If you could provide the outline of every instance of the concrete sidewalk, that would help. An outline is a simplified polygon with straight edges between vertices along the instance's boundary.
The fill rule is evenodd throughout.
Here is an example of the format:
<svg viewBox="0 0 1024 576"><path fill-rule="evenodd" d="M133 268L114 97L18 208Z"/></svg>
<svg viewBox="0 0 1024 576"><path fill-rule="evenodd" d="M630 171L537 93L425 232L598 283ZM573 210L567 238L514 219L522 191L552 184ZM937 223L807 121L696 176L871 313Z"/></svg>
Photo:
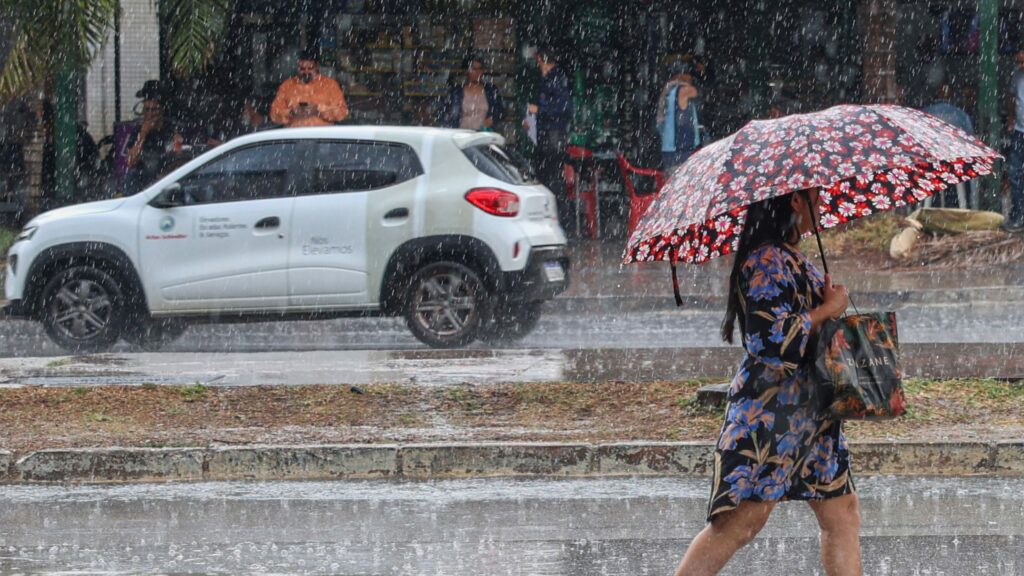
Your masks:
<svg viewBox="0 0 1024 576"><path fill-rule="evenodd" d="M122 575L305 574L344 576L421 575L470 576L661 576L672 574L691 539L705 526L709 482L704 478L668 477L623 477L615 478L505 478L416 481L377 480L51 486L27 485L0 487L0 574ZM901 477L857 478L862 520L860 532L864 573L873 576L1021 576L1024 566L1024 498L1017 478ZM768 576L821 575L819 529L812 510L800 503L779 505L756 540L737 554L720 576Z"/></svg>

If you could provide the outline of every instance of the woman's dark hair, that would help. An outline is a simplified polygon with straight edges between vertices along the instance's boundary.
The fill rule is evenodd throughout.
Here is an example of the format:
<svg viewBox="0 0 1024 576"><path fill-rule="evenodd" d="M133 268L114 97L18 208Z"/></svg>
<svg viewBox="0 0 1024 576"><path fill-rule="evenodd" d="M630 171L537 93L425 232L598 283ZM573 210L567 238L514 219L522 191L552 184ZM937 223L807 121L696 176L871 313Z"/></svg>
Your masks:
<svg viewBox="0 0 1024 576"><path fill-rule="evenodd" d="M795 226L796 216L791 204L791 193L759 202L748 207L745 224L741 233L729 282L726 314L722 324L721 333L723 341L732 344L735 320L739 317L741 333L744 329L745 315L740 300L740 281L743 265L751 253L757 248L766 244L781 245L786 242L795 240L796 231Z"/></svg>

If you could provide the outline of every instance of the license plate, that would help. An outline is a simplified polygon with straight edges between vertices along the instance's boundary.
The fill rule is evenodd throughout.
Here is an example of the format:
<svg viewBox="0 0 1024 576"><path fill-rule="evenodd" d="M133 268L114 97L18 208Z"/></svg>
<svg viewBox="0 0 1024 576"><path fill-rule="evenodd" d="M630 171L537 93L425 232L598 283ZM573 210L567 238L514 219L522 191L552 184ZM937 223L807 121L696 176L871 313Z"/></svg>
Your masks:
<svg viewBox="0 0 1024 576"><path fill-rule="evenodd" d="M544 269L546 280L549 282L561 282L565 280L565 272L560 262L556 261L549 261L544 263Z"/></svg>

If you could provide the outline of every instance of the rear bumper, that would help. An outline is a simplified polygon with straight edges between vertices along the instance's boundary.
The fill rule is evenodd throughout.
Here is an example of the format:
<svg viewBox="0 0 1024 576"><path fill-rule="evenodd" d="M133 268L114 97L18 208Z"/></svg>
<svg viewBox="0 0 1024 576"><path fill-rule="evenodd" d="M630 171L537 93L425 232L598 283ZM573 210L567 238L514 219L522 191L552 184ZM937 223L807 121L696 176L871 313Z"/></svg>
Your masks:
<svg viewBox="0 0 1024 576"><path fill-rule="evenodd" d="M0 308L0 318L24 318L28 316L23 306L21 300L14 300L9 302L4 306Z"/></svg>
<svg viewBox="0 0 1024 576"><path fill-rule="evenodd" d="M500 292L507 301L516 302L524 302L548 300L568 289L570 281L570 262L565 245L536 247L532 249L526 265L522 270L502 273ZM557 270L556 264L562 270L560 275Z"/></svg>

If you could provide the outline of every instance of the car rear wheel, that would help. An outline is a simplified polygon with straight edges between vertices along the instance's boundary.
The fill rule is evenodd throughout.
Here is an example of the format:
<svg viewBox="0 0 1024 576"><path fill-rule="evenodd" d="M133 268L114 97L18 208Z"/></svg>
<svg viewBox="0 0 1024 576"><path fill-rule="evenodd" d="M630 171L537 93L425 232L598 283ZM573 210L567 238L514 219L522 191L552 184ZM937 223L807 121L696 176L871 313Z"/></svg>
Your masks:
<svg viewBox="0 0 1024 576"><path fill-rule="evenodd" d="M431 347L442 348L460 347L473 342L477 337L486 316L487 291L478 274L470 268L462 264L451 262L440 262L425 266L413 275L407 288L405 315L406 322L415 337Z"/></svg>
<svg viewBox="0 0 1024 576"><path fill-rule="evenodd" d="M155 352L176 340L187 330L188 326L180 320L168 319L157 319L148 317L135 325L125 329L122 336L124 340L146 351Z"/></svg>
<svg viewBox="0 0 1024 576"><path fill-rule="evenodd" d="M514 342L523 338L535 329L540 319L543 302L525 302L517 304L506 304L493 311L489 322L481 332L481 340L488 343L495 343Z"/></svg>
<svg viewBox="0 0 1024 576"><path fill-rule="evenodd" d="M70 268L55 275L45 286L42 293L42 323L49 337L62 348L73 353L103 352L109 349L120 338L125 312L125 301L123 289L117 279L100 268L86 265Z"/></svg>

